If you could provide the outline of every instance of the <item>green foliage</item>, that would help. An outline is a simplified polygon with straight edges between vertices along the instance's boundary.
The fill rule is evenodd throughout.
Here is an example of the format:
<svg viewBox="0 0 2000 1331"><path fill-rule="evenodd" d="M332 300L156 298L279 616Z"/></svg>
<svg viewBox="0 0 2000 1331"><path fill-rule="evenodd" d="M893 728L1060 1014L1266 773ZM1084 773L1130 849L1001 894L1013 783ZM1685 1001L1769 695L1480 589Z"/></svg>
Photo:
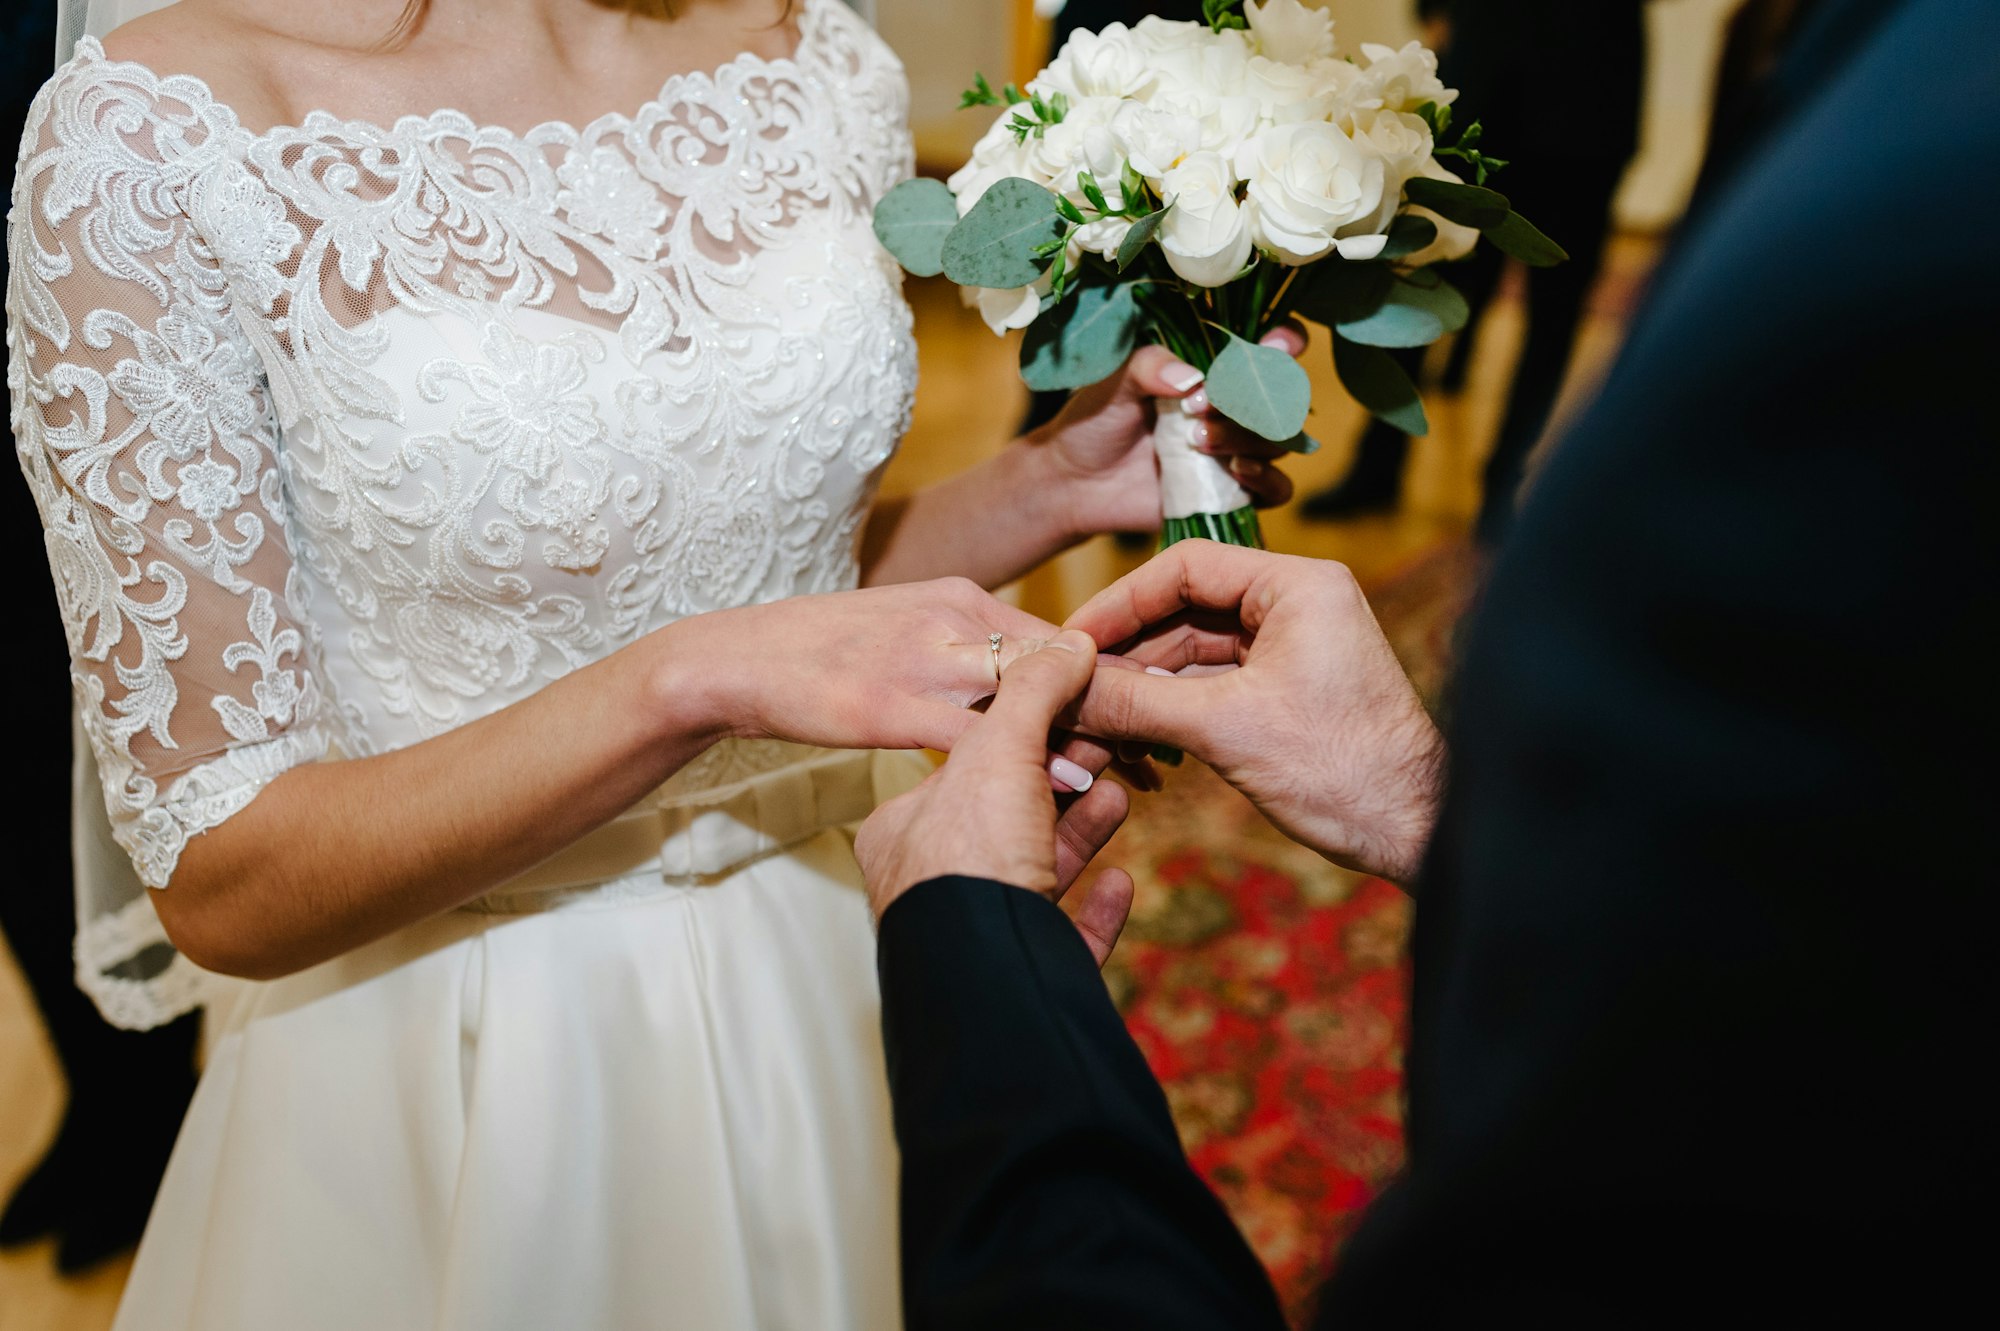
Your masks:
<svg viewBox="0 0 2000 1331"><path fill-rule="evenodd" d="M1483 235L1506 254L1530 266L1549 267L1565 261L1570 257L1564 249L1541 232L1518 213L1510 210L1498 224L1485 230Z"/></svg>
<svg viewBox="0 0 2000 1331"><path fill-rule="evenodd" d="M1432 244L1437 238L1436 225L1427 218L1405 214L1395 218L1388 231L1386 246L1379 257L1384 260L1394 260L1422 250Z"/></svg>
<svg viewBox="0 0 2000 1331"><path fill-rule="evenodd" d="M1364 320L1381 308L1395 282L1394 274L1386 263L1374 262L1359 263L1330 258L1302 271L1290 307L1304 316L1329 327Z"/></svg>
<svg viewBox="0 0 2000 1331"><path fill-rule="evenodd" d="M1182 540L1197 538L1256 549L1265 548L1256 512L1253 506L1245 506L1227 514L1197 514L1186 517L1165 519L1159 549L1164 549ZM1176 765L1180 760L1179 751L1168 749L1172 757L1164 759ZM1161 756L1161 750L1155 749L1155 756Z"/></svg>
<svg viewBox="0 0 2000 1331"><path fill-rule="evenodd" d="M1488 176L1509 164L1506 160L1486 156L1477 149L1483 134L1483 126L1477 120L1464 129L1454 143L1447 145L1444 139L1452 124L1451 107L1425 101L1415 112L1426 121L1432 132L1434 156L1451 156L1466 161L1474 170L1477 184L1483 186Z"/></svg>
<svg viewBox="0 0 2000 1331"><path fill-rule="evenodd" d="M1334 324L1334 332L1348 341L1370 347L1403 348L1427 346L1445 334L1462 330L1470 316L1463 295L1428 268L1394 280L1375 309L1364 317Z"/></svg>
<svg viewBox="0 0 2000 1331"><path fill-rule="evenodd" d="M1203 18L1213 30L1219 32L1231 29L1246 29L1249 24L1241 12L1244 0L1203 0Z"/></svg>
<svg viewBox="0 0 2000 1331"><path fill-rule="evenodd" d="M1417 176L1405 183L1405 197L1413 204L1428 208L1450 221L1484 231L1501 223L1510 211L1510 203L1504 195L1480 187Z"/></svg>
<svg viewBox="0 0 2000 1331"><path fill-rule="evenodd" d="M878 239L908 272L920 277L932 277L943 271L942 246L959 219L953 197L946 185L933 179L913 178L894 187L877 203L872 224Z"/></svg>
<svg viewBox="0 0 2000 1331"><path fill-rule="evenodd" d="M1075 390L1098 382L1117 372L1134 348L1142 320L1133 283L1083 284L1073 301L1050 304L1027 329L1021 348L1021 376L1028 387L1034 391Z"/></svg>
<svg viewBox="0 0 2000 1331"><path fill-rule="evenodd" d="M958 285L1007 289L1031 285L1051 264L1042 247L1049 241L1063 239L1065 227L1054 193L1018 176L996 182L952 229L941 246L943 273ZM1052 252L1060 261L1061 247Z"/></svg>
<svg viewBox="0 0 2000 1331"><path fill-rule="evenodd" d="M1152 241L1170 210L1170 205L1145 216L1136 221L1128 231L1119 248L1116 261L1118 272L1123 273L1139 258L1145 246Z"/></svg>
<svg viewBox="0 0 2000 1331"><path fill-rule="evenodd" d="M1458 332L1466 326L1470 316L1469 307L1462 293L1428 268L1408 279L1399 280L1391 298L1400 305L1424 311L1439 323L1441 334Z"/></svg>
<svg viewBox="0 0 2000 1331"><path fill-rule="evenodd" d="M983 74L975 74L974 87L961 93L960 110L980 106L1010 106L1028 100L1015 83L1006 84L1000 93L996 93Z"/></svg>
<svg viewBox="0 0 2000 1331"><path fill-rule="evenodd" d="M1266 439L1283 443L1301 434L1310 407L1311 387L1307 374L1294 357L1277 348L1262 346L1224 330L1228 341L1207 371L1206 388L1211 405L1225 416Z"/></svg>
<svg viewBox="0 0 2000 1331"><path fill-rule="evenodd" d="M1057 92L1047 97L1035 92L1024 99L1030 114L1023 117L1017 110L1008 116L1008 129L1018 143L1023 143L1030 137L1041 138L1049 127L1062 122L1071 104L1066 94Z"/></svg>
<svg viewBox="0 0 2000 1331"><path fill-rule="evenodd" d="M1334 360L1337 373L1350 395L1373 414L1411 435L1421 436L1428 432L1428 423L1414 383L1390 354L1378 348L1358 344L1336 334L1334 338Z"/></svg>

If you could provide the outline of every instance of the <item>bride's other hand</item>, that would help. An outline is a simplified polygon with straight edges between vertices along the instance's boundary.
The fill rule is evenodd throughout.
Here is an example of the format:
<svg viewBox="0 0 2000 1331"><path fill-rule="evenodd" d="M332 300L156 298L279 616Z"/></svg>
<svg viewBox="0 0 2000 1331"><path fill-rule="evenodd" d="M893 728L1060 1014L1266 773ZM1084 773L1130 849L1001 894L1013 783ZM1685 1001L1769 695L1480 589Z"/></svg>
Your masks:
<svg viewBox="0 0 2000 1331"><path fill-rule="evenodd" d="M996 680L990 634L1001 633L1001 668L1057 635L1057 627L1000 600L966 579L948 579L801 597L700 615L674 626L683 646L669 656L659 680L663 704L684 708L688 690L700 690L702 710L714 719L718 737L775 738L835 748L950 749L975 717L968 707L994 692Z"/></svg>
<svg viewBox="0 0 2000 1331"><path fill-rule="evenodd" d="M1204 434L1196 446L1221 460L1260 509L1280 505L1291 497L1294 485L1273 462L1289 451L1214 413L1207 403L1199 372L1159 346L1138 349L1117 375L1076 393L1056 418L1029 437L1029 442L1046 448L1058 474L1066 480L1072 525L1080 536L1108 531L1151 531L1159 528L1161 509L1158 475L1152 450L1153 398L1189 398L1202 422ZM1288 325L1271 331L1261 341L1297 356L1306 346L1304 333Z"/></svg>

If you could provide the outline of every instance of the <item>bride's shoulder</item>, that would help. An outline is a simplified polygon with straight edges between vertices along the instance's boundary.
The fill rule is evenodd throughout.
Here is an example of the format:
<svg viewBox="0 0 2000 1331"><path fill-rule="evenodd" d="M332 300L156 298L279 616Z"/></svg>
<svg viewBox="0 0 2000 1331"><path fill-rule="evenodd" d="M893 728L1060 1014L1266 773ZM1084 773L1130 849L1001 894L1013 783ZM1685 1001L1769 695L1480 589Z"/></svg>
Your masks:
<svg viewBox="0 0 2000 1331"><path fill-rule="evenodd" d="M193 81L208 97L233 111L239 123L253 127L287 123L296 118L289 91L298 83L304 64L332 44L351 45L353 34L378 16L383 34L393 31L405 0L351 0L333 7L311 0L179 0L121 25L102 38L102 52L110 74L122 67L136 67L157 81ZM349 20L343 27L331 24L339 16Z"/></svg>

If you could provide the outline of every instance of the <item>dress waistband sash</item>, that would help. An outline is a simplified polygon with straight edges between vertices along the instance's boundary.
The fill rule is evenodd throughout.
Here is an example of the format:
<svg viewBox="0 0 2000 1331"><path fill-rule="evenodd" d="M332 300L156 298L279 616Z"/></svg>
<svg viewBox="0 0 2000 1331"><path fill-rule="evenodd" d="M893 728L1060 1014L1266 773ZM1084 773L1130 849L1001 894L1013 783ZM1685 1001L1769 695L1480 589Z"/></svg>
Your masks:
<svg viewBox="0 0 2000 1331"><path fill-rule="evenodd" d="M460 909L497 914L531 913L586 899L606 905L714 882L763 857L801 843L826 830L859 822L880 803L916 785L931 769L929 761L916 752L827 751L717 789L690 794L664 806L645 802L520 876Z"/></svg>

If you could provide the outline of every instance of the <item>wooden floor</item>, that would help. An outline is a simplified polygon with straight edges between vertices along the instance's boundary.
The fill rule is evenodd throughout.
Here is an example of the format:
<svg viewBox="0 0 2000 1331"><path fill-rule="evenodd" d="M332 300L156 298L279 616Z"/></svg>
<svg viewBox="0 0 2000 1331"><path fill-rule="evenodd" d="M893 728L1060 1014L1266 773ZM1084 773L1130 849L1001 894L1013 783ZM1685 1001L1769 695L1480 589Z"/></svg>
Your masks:
<svg viewBox="0 0 2000 1331"><path fill-rule="evenodd" d="M1504 291L1480 327L1471 380L1459 399L1431 401L1432 433L1413 447L1402 508L1394 514L1339 524L1305 523L1289 510L1266 516L1265 531L1272 548L1348 562L1366 586L1379 583L1416 557L1466 533L1478 503L1478 471L1495 429L1522 329L1521 308ZM911 284L921 350L922 376L913 431L884 484L887 494L905 493L991 454L1011 438L1027 399L1016 375L1013 344L995 338L937 281ZM12 958L0 946L0 1196L6 1196L32 1166L55 1131L64 1097L59 1070ZM130 1259L114 1261L78 1280L61 1280L54 1275L52 1243L0 1255L0 1331L96 1331L109 1325ZM1616 242L1583 333L1559 420L1606 366L1657 246L1635 236ZM1145 557L1104 538L1082 545L1025 580L1016 591L1024 607L1057 621L1093 592ZM1288 468L1304 494L1341 476L1363 418L1340 390L1323 345L1307 353L1318 409L1310 429L1327 447Z"/></svg>

